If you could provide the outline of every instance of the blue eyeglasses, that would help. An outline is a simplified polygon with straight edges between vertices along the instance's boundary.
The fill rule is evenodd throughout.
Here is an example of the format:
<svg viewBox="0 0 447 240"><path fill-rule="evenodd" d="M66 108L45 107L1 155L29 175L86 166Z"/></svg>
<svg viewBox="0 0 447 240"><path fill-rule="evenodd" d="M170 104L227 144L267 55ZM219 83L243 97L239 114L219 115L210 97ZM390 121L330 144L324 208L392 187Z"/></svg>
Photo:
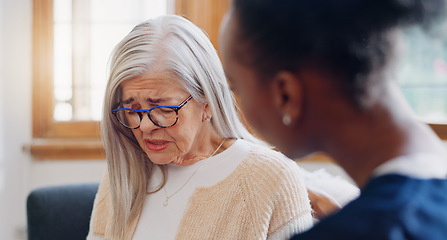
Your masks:
<svg viewBox="0 0 447 240"><path fill-rule="evenodd" d="M157 126L164 128L167 128L173 126L177 123L178 119L178 112L192 97L191 95L179 105L163 106L158 106L148 109L137 110L130 108L118 108L111 111L116 117L119 122L126 128L135 129L139 128L143 117L143 113L146 113L151 121Z"/></svg>

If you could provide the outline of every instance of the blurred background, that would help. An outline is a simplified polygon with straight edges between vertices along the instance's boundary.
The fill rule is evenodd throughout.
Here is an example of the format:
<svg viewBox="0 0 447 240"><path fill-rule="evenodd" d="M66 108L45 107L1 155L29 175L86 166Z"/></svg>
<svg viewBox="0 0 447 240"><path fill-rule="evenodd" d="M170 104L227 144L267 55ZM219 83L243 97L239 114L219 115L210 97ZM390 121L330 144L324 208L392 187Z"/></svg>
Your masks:
<svg viewBox="0 0 447 240"><path fill-rule="evenodd" d="M4 0L0 1L0 239L26 240L26 198L30 191L39 187L75 183L98 182L106 168L100 139L98 122L101 117L103 96L106 80L108 57L114 46L137 24L146 19L167 13L183 15L205 30L216 47L220 22L228 7L231 0ZM445 24L429 38L424 36L420 29L409 29L404 35L402 63L399 67L398 81L415 112L422 120L430 123L440 137L447 139L447 42L444 37L447 29ZM323 167L333 174L347 176L327 157L318 153L300 164L311 170Z"/></svg>

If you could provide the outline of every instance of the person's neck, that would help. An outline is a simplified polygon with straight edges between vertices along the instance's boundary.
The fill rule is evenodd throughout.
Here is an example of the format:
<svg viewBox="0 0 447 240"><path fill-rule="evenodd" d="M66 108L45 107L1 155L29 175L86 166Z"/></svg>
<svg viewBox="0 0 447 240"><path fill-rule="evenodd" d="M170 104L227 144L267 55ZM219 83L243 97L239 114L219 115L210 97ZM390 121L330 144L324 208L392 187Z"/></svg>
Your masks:
<svg viewBox="0 0 447 240"><path fill-rule="evenodd" d="M424 124L415 119L403 100L401 94L392 94L383 96L372 105L370 109L362 113L353 111L342 115L336 116L337 122L329 129L324 142L324 151L336 160L354 180L359 187L363 187L369 179L373 171L380 165L396 157L424 151L424 152L443 151L440 142L429 128Z"/></svg>

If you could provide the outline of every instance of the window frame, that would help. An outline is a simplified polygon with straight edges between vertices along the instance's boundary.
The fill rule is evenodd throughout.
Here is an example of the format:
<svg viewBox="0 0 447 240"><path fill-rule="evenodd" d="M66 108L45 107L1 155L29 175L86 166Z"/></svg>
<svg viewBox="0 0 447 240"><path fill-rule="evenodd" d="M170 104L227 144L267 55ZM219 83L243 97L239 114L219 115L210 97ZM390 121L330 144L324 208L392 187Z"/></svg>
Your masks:
<svg viewBox="0 0 447 240"><path fill-rule="evenodd" d="M429 125L433 130L442 140L447 141L447 124L429 124Z"/></svg>
<svg viewBox="0 0 447 240"><path fill-rule="evenodd" d="M54 59L53 54L54 41L53 36L53 0L33 0L33 35L32 77L33 75L32 83L33 87L32 94L32 116L33 120L32 127L32 135L33 139L30 145L23 148L29 150L32 156L36 159L104 159L104 152L102 142L100 138L100 129L98 121L78 121L56 122L53 118L54 101L53 92L54 88L53 81L53 63Z"/></svg>

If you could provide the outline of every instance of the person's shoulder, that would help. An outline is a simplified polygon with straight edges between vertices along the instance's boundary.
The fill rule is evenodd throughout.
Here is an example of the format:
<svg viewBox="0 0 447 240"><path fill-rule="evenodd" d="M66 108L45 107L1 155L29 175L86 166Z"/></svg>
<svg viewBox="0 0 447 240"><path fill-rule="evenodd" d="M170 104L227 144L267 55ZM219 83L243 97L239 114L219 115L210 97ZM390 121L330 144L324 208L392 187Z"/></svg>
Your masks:
<svg viewBox="0 0 447 240"><path fill-rule="evenodd" d="M256 145L252 147L246 158L241 163L240 167L243 172L243 175L250 185L258 185L266 191L270 186L272 191L278 191L283 188L292 189L301 188L304 183L301 175L299 167L295 162L276 150L273 150L266 147Z"/></svg>
<svg viewBox="0 0 447 240"><path fill-rule="evenodd" d="M398 175L385 175L373 179L364 187L361 195L335 214L324 219L307 232L298 235L293 238L302 240L311 239L389 239L391 234L407 234L411 232L413 239L445 239L447 232L446 208L440 207L447 202L447 195L440 193L446 191L431 191L429 186L435 185L440 183L446 185L445 180L425 179L415 179L410 177ZM415 191L419 193L417 196L414 195ZM420 230L413 231L416 227Z"/></svg>
<svg viewBox="0 0 447 240"><path fill-rule="evenodd" d="M377 233L373 229L378 227L377 224L377 218L380 214L377 212L367 212L362 199L358 198L343 208L338 212L323 219L310 229L291 238L292 239L306 240L307 239L375 239Z"/></svg>
<svg viewBox="0 0 447 240"><path fill-rule="evenodd" d="M431 178L427 179L417 178L395 174L380 176L370 181L363 190L359 203L355 205L360 208L371 209L370 211L378 212L392 216L398 220L403 221L411 217L418 221L422 219L418 214L423 215L425 220L430 219L434 222L444 222L447 230L447 208L445 208L447 201L447 181L444 179L437 179ZM424 224L421 220L420 224Z"/></svg>
<svg viewBox="0 0 447 240"><path fill-rule="evenodd" d="M445 212L443 208L439 208L428 211L424 210L425 206L421 205L406 206L406 204L399 206L392 200L387 199L382 196L361 196L352 202L335 214L322 220L316 225L306 232L296 235L293 239L305 240L310 239L390 239L398 238L402 239L396 236L405 236L414 239L445 239L447 232L447 221L445 218ZM423 205L429 205L428 202Z"/></svg>
<svg viewBox="0 0 447 240"><path fill-rule="evenodd" d="M270 148L262 146L254 145L247 156L245 163L252 168L256 169L263 172L265 171L277 173L285 173L290 172L299 173L299 168L297 164L292 160L280 152Z"/></svg>

